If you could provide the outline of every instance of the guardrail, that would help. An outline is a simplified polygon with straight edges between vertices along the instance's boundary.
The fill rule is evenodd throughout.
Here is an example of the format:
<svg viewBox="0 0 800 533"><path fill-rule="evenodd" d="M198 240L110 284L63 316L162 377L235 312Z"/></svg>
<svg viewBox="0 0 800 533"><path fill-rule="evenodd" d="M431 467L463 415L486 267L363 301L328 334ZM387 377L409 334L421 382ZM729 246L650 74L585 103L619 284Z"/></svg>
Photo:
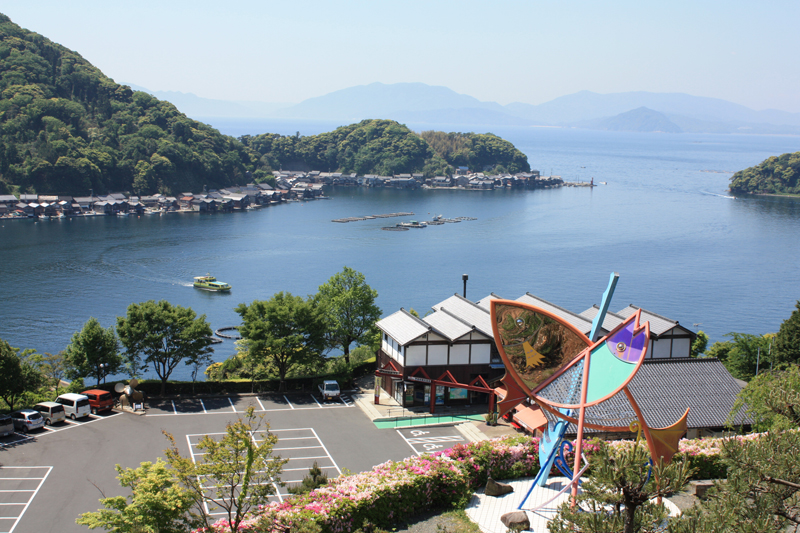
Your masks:
<svg viewBox="0 0 800 533"><path fill-rule="evenodd" d="M435 423L442 418L452 418L457 419L472 420L471 416L484 414L480 407L471 406L467 407L448 407L438 406L436 414L430 414L427 408L416 408L394 407L390 408L385 411L385 416L380 418L384 423L389 422L393 418L395 427L406 425L413 420L418 420L427 418L431 419L431 423Z"/></svg>

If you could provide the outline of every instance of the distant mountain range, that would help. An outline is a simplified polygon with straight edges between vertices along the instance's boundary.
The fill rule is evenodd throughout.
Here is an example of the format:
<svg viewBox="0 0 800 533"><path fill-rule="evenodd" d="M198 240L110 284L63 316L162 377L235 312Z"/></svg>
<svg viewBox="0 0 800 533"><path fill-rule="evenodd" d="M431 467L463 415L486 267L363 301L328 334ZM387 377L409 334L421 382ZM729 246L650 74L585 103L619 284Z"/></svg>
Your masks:
<svg viewBox="0 0 800 533"><path fill-rule="evenodd" d="M340 121L348 123L370 118L390 119L405 123L456 126L472 128L498 126L554 126L623 131L658 132L800 134L800 114L774 110L756 111L728 101L679 93L634 92L603 94L584 91L561 97L539 105L520 103L501 105L495 102L483 102L471 96L457 93L446 87L414 83L381 84L375 83L340 90L293 104L214 100L201 98L189 93L167 92L152 92L140 87L131 86L173 103L183 112L196 119L213 118L266 118L294 120Z"/></svg>

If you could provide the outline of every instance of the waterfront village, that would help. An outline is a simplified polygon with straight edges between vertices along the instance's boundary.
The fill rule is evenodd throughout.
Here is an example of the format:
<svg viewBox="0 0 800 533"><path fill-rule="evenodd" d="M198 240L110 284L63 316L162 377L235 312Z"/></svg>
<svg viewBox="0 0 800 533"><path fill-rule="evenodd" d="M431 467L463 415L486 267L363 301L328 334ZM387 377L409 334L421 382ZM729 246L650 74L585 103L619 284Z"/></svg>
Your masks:
<svg viewBox="0 0 800 533"><path fill-rule="evenodd" d="M49 195L39 194L0 195L0 218L58 218L75 216L132 215L155 214L170 212L229 212L271 206L286 202L327 198L323 193L324 186L358 187L378 187L398 189L455 189L466 190L533 189L551 188L574 184L565 183L560 176L540 176L539 171L491 176L470 172L464 167L460 167L453 176L439 176L426 178L420 173L386 176L349 174L314 171L275 171L275 186L265 183L252 183L242 186L231 186L220 190L213 189L199 193L184 192L174 196L161 194L138 196L119 193L95 196L92 190L88 196ZM245 177L251 178L249 171Z"/></svg>

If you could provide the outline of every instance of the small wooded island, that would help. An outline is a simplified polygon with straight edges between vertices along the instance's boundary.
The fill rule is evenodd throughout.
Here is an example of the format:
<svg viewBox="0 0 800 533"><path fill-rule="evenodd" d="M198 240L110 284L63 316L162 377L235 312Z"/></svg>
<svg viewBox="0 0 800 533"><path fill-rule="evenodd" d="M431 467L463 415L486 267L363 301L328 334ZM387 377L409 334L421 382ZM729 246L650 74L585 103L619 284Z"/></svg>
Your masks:
<svg viewBox="0 0 800 533"><path fill-rule="evenodd" d="M737 172L731 177L730 191L735 194L765 194L788 195L800 195L800 152L796 152L770 157L758 165Z"/></svg>
<svg viewBox="0 0 800 533"><path fill-rule="evenodd" d="M84 195L128 191L140 196L156 194L176 195L184 191L220 189L243 183L274 182L273 169L316 170L332 172L383 175L422 173L426 178L452 174L458 166L489 174L527 172L531 169L526 157L509 142L491 134L424 132L418 134L392 120L367 120L315 136L284 136L270 133L235 139L186 116L170 103L116 83L75 52L13 23L5 14L0 16L0 194Z"/></svg>

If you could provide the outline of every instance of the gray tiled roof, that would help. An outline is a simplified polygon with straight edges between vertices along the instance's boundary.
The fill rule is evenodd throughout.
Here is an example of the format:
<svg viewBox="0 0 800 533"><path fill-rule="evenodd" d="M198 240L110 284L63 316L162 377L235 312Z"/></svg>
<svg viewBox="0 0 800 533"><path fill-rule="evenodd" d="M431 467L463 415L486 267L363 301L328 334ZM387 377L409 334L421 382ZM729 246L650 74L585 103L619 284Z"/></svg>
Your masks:
<svg viewBox="0 0 800 533"><path fill-rule="evenodd" d="M486 296L477 302L478 306L490 312L490 304L491 300L498 299L503 299L494 293L490 293L490 294Z"/></svg>
<svg viewBox="0 0 800 533"><path fill-rule="evenodd" d="M600 328L606 332L610 332L624 321L627 318L608 311ZM586 319L593 321L599 310L599 306L595 305L579 314Z"/></svg>
<svg viewBox="0 0 800 533"><path fill-rule="evenodd" d="M651 427L666 427L675 423L689 407L688 428L723 428L741 387L717 358L680 358L675 359L646 359L628 387ZM587 409L587 417L613 418L621 413L633 413L625 395L619 394L609 400ZM741 415L737 418L736 423L749 423ZM566 432L574 434L574 426ZM627 425L627 420L618 425Z"/></svg>
<svg viewBox="0 0 800 533"><path fill-rule="evenodd" d="M650 321L650 331L656 335L660 335L676 327L676 326L684 329L678 322L656 314L641 308L641 323ZM624 318L626 318L635 313L639 308L631 304L627 307L617 312L616 314Z"/></svg>
<svg viewBox="0 0 800 533"><path fill-rule="evenodd" d="M454 295L439 303L433 306L434 312L443 309L470 325L474 325L476 329L491 338L493 337L490 313L488 310L468 300L457 294ZM427 317L423 320L427 321Z"/></svg>
<svg viewBox="0 0 800 533"><path fill-rule="evenodd" d="M580 331L587 335L591 332L592 323L590 319L567 310L531 294L527 293L516 300L517 301L538 307L547 311L563 319L574 326Z"/></svg>
<svg viewBox="0 0 800 533"><path fill-rule="evenodd" d="M472 329L469 325L453 316L453 315L445 311L437 311L425 317L424 321L432 326L436 332L441 334L449 340L453 341L462 337L470 333Z"/></svg>
<svg viewBox="0 0 800 533"><path fill-rule="evenodd" d="M421 320L415 317L408 312L402 309L380 320L376 324L377 327L386 333L403 346L429 331L430 326Z"/></svg>

